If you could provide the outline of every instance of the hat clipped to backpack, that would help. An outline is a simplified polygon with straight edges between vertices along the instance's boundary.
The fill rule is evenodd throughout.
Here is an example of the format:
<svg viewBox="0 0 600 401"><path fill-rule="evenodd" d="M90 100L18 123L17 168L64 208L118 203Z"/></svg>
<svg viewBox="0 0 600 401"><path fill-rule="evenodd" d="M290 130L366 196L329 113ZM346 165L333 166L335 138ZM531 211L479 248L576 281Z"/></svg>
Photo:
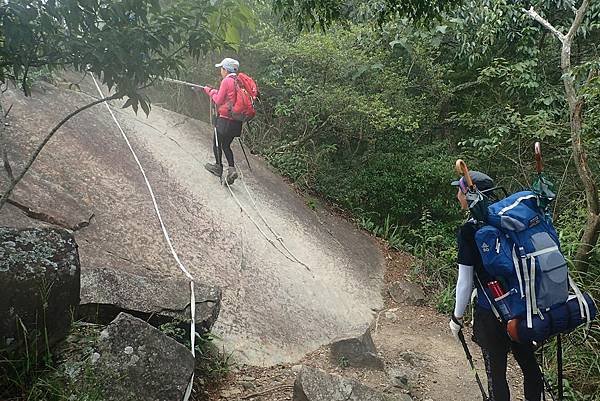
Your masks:
<svg viewBox="0 0 600 401"><path fill-rule="evenodd" d="M473 183L480 191L484 192L493 188L494 188L494 181L487 175L481 172L477 171L469 171L469 175ZM468 189L468 184L464 176L458 180L451 182L451 186L459 186L463 193L467 193Z"/></svg>
<svg viewBox="0 0 600 401"><path fill-rule="evenodd" d="M494 182L488 175L475 171L469 171L466 164L463 160L459 159L456 162L455 167L457 172L463 176L460 179L451 183L454 186L459 186L461 190L465 195L468 207L472 217L481 222L485 222L487 215L487 208L488 204L487 200L484 196L483 191L494 189Z"/></svg>

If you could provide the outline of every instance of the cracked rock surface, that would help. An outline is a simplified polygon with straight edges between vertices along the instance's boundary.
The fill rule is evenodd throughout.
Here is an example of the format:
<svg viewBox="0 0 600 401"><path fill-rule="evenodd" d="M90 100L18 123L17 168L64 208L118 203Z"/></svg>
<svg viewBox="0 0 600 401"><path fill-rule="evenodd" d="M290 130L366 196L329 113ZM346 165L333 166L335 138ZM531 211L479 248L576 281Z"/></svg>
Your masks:
<svg viewBox="0 0 600 401"><path fill-rule="evenodd" d="M123 311L140 318L156 327L169 322L178 322L183 330L189 330L191 318L190 305L189 282L183 277L168 278L164 277L148 277L125 272L121 272L108 268L99 268L83 272L81 282L81 304L79 308L79 315L86 320L95 323L107 324ZM199 284L195 284L196 320L196 332L209 331L217 319L221 304L221 292L219 288Z"/></svg>
<svg viewBox="0 0 600 401"><path fill-rule="evenodd" d="M93 360L93 367L96 379L104 400L109 401L177 401L182 400L193 372L195 361L190 351L184 346L142 320L122 312L100 334L97 351Z"/></svg>
<svg viewBox="0 0 600 401"><path fill-rule="evenodd" d="M222 294L221 309L213 330L236 361L265 366L300 360L307 353L329 343L343 333L361 335L374 316L373 309L381 309L384 259L374 240L358 230L350 223L318 207L314 210L259 158L248 155L253 169L250 173L238 145L234 145L238 170L243 176L231 188L247 213L241 209L227 188L203 168L204 163L213 161L212 129L208 124L153 106L149 116L120 108L124 101L114 101L113 109L146 171L174 247L197 284L221 288ZM33 210L54 217L72 228L94 216L88 226L76 232L84 277L91 271L107 268L161 282L185 278L169 251L143 178L121 135L104 105L98 105L77 115L63 126L42 152L13 195L14 200ZM10 115L11 124L5 135L9 159L17 172L43 137L66 113L92 101L98 94L86 78L81 83L82 92L59 89L48 84L36 87L28 99L12 88L3 94L3 103L14 105ZM7 204L0 213L0 224L21 227L48 224L27 217L16 207ZM311 270L292 260L260 218L259 212L282 239L289 250ZM250 219L248 213L272 242L268 241ZM189 285L175 291L189 294ZM73 82L81 82L81 75L68 78ZM157 293L140 294L152 299ZM247 184L251 199L242 183Z"/></svg>

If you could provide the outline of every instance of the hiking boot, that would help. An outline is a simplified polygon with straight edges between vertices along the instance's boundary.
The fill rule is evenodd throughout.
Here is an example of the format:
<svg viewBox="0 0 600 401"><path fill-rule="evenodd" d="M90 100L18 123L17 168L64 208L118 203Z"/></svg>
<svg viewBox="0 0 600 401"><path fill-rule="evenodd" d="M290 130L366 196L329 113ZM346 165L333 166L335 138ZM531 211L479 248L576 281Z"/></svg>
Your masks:
<svg viewBox="0 0 600 401"><path fill-rule="evenodd" d="M223 169L222 165L207 163L204 168L213 174L218 177L221 177L223 170Z"/></svg>
<svg viewBox="0 0 600 401"><path fill-rule="evenodd" d="M229 167L227 172L227 176L226 178L227 184L232 185L237 177L238 179L238 174L236 168L234 167Z"/></svg>

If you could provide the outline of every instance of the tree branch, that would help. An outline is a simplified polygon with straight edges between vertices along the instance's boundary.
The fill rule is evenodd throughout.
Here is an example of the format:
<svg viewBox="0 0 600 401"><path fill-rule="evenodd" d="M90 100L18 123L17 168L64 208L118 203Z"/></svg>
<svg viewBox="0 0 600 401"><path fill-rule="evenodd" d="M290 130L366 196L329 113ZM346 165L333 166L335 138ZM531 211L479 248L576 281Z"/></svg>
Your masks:
<svg viewBox="0 0 600 401"><path fill-rule="evenodd" d="M65 222L46 213L36 211L29 207L21 203L9 198L7 199L7 203L17 208L23 212L26 216L32 219L36 220L63 228L68 229L72 228Z"/></svg>
<svg viewBox="0 0 600 401"><path fill-rule="evenodd" d="M6 145L3 140L5 129L7 124L5 121L12 109L13 105L12 103L7 110L7 111L3 113L3 116L0 122L2 125L0 128L0 146L2 146L2 154L3 166L7 174L10 183L14 182L14 177L13 173L12 168L8 159L8 153L7 155ZM0 110L3 108L0 104Z"/></svg>
<svg viewBox="0 0 600 401"><path fill-rule="evenodd" d="M4 146L2 150L3 166L9 179L10 184L11 183L15 181L15 178L9 161L8 158L7 152L5 147Z"/></svg>
<svg viewBox="0 0 600 401"><path fill-rule="evenodd" d="M575 18L566 36L566 41L572 42L573 39L582 23L586 13L589 6L590 0L583 0L582 4L576 13Z"/></svg>
<svg viewBox="0 0 600 401"><path fill-rule="evenodd" d="M532 6L529 10L522 8L523 12L524 12L543 26L551 32L564 44L566 36L551 24L548 21L538 14Z"/></svg>
<svg viewBox="0 0 600 401"><path fill-rule="evenodd" d="M45 146L48 142L58 130L63 125L70 119L79 113L93 106L106 101L117 99L123 97L122 93L117 93L110 96L100 99L94 101L73 111L62 120L48 133L44 139L38 146L27 162L25 166L18 176L10 183L0 199L0 211L7 202L9 197L16 186L26 174Z"/></svg>
<svg viewBox="0 0 600 401"><path fill-rule="evenodd" d="M10 112L11 111L14 104L11 104L7 110L4 114L3 119L6 119L8 116Z"/></svg>

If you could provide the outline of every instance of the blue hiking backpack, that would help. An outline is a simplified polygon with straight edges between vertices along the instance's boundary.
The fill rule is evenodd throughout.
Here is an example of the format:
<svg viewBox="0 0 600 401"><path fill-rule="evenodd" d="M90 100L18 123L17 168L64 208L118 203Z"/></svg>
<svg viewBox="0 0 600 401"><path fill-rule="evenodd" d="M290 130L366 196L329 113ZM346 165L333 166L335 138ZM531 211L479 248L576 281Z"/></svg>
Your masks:
<svg viewBox="0 0 600 401"><path fill-rule="evenodd" d="M475 240L486 272L500 284L503 295L493 294L487 283L478 283L489 301L496 316L507 324L508 332L514 340L524 343L540 342L558 334L568 332L585 323L589 326L590 322L596 317L597 308L590 294L583 294L569 275L567 263L561 251L558 236L550 220L539 207L537 195L531 191L521 191L488 206L486 224L475 233Z"/></svg>

